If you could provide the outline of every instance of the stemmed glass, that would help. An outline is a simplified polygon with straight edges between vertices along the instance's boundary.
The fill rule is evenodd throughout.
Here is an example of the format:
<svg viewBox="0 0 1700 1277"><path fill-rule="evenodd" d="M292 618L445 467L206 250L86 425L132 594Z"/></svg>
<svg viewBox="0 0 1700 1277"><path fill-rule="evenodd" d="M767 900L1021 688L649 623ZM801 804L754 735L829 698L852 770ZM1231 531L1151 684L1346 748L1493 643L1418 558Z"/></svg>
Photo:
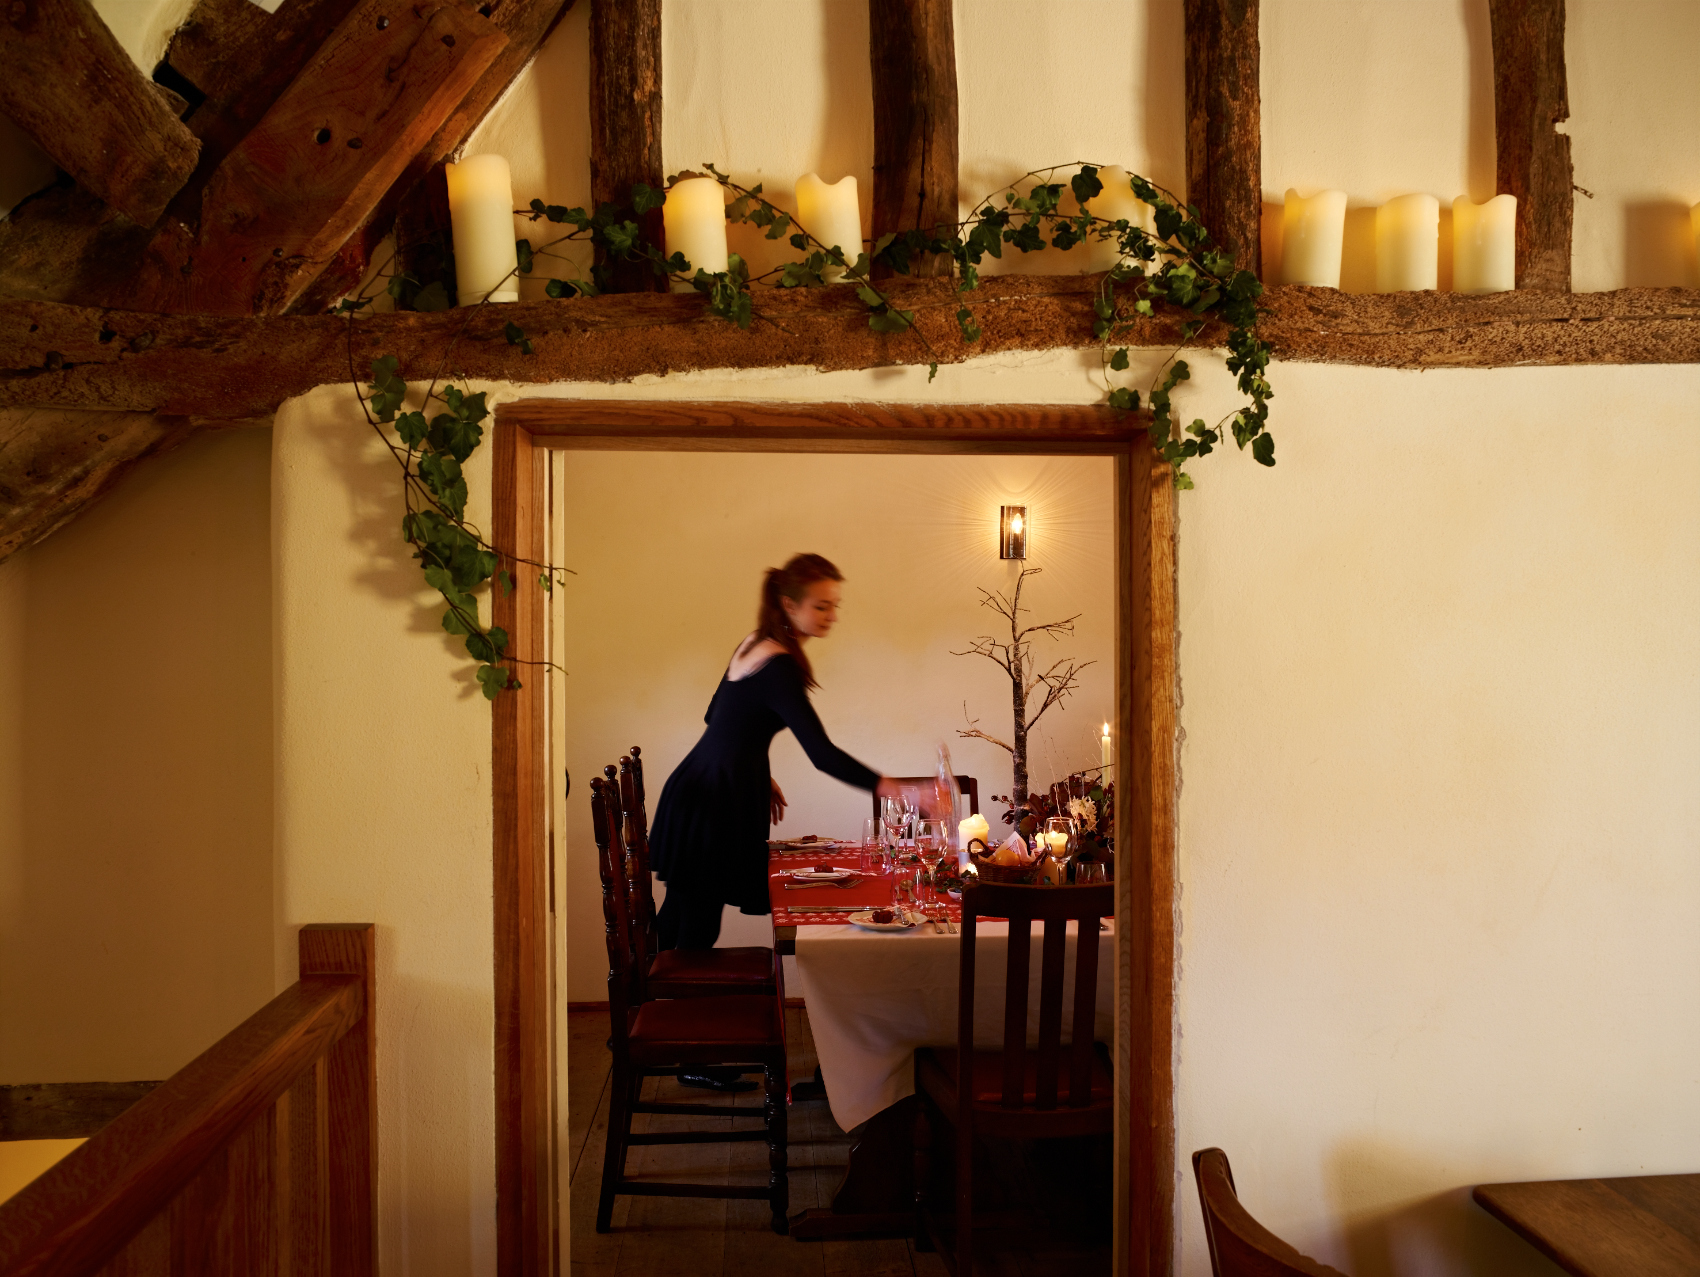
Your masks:
<svg viewBox="0 0 1700 1277"><path fill-rule="evenodd" d="M1069 864L1076 852L1077 846L1073 821L1066 817L1054 816L1046 819L1041 844L1061 868L1063 879L1066 883Z"/></svg>
<svg viewBox="0 0 1700 1277"><path fill-rule="evenodd" d="M881 822L878 817L871 816L864 818L860 849L859 868L865 872L883 868L881 852Z"/></svg>
<svg viewBox="0 0 1700 1277"><path fill-rule="evenodd" d="M918 878L921 903L930 904L936 902L935 882L934 875L940 859L948 848L948 834L946 821L925 818L915 825L915 838L916 850L920 858L920 871Z"/></svg>
<svg viewBox="0 0 1700 1277"><path fill-rule="evenodd" d="M881 818L886 834L886 841L894 858L901 843L902 837L912 818L913 810L905 796L883 798L881 802Z"/></svg>

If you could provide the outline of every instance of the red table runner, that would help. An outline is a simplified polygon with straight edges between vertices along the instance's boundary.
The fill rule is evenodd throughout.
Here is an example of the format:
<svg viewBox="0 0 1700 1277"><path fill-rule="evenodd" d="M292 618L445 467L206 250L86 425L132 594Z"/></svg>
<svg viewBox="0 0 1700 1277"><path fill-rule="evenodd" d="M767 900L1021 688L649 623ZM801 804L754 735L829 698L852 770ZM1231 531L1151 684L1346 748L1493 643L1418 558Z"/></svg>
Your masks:
<svg viewBox="0 0 1700 1277"><path fill-rule="evenodd" d="M848 905L873 909L892 906L892 875L890 871L860 871L860 849L852 845L827 849L780 852L771 849L769 881L773 926L840 924L847 922L850 914L839 910ZM791 871L827 863L862 875L862 881L850 887L818 884L798 889L787 889ZM937 905L924 905L927 912L943 911L952 921L961 921L960 903L942 898ZM828 905L840 907L830 912L812 911L811 906Z"/></svg>

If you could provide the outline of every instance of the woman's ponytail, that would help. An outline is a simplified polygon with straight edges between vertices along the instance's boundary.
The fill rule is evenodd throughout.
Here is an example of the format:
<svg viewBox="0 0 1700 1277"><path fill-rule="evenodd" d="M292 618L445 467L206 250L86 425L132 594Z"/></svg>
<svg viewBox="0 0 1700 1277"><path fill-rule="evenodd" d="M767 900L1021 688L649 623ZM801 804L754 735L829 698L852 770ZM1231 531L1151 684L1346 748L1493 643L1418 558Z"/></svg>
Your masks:
<svg viewBox="0 0 1700 1277"><path fill-rule="evenodd" d="M780 644L800 668L807 688L812 689L817 686L808 660L784 610L784 598L799 604L807 595L809 586L820 580L842 581L842 575L830 561L817 554L804 553L795 555L781 568L768 568L762 583L757 622L758 639L770 639Z"/></svg>

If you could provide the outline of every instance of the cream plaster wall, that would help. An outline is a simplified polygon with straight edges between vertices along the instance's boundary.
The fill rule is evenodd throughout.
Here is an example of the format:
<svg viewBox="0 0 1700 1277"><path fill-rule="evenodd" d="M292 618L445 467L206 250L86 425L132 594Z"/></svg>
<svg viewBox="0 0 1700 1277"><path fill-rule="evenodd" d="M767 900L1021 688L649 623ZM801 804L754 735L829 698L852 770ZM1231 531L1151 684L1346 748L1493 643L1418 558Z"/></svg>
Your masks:
<svg viewBox="0 0 1700 1277"><path fill-rule="evenodd" d="M885 775L931 774L936 741L948 742L957 771L979 779L983 811L994 813L990 795L1010 792L1009 754L982 741L956 739L966 708L992 734L1009 739L1009 683L1001 671L983 658L951 656L1000 620L980 607L979 587L1009 591L1017 566L997 559L998 505L1026 504L1034 531L1025 623L1081 615L1074 638L1036 649L1046 663L1067 655L1088 662L1077 695L1048 711L1030 739L1032 785L1099 762L1098 730L1113 704L1113 467L1109 458L618 453L567 453L554 510L562 525L563 561L576 573L562 589L564 762L575 783L564 826L570 1000L606 999L601 890L589 813L589 780L635 743L643 747L652 809L667 776L702 734L702 717L731 651L752 626L761 571L804 549L824 554L847 575L840 625L808 651L821 685L812 698L834 742ZM779 834L856 836L870 810L868 796L816 771L787 731L770 751L775 775L791 804ZM770 923L728 908L722 944L770 944Z"/></svg>
<svg viewBox="0 0 1700 1277"><path fill-rule="evenodd" d="M141 468L70 525L0 565L0 1083L158 1079L168 1076L262 1005L272 994L271 731L268 516L269 436L264 430L228 430L203 435Z"/></svg>

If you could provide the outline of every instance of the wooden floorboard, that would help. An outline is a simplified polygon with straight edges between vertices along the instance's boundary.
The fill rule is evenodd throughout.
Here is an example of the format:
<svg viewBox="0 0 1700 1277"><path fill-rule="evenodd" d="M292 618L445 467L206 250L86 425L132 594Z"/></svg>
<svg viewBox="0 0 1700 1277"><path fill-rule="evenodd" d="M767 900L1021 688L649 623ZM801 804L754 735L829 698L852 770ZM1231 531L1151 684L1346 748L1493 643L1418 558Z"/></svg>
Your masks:
<svg viewBox="0 0 1700 1277"><path fill-rule="evenodd" d="M942 1277L946 1270L936 1255L915 1253L904 1238L800 1242L772 1233L765 1201L618 1197L610 1234L596 1234L594 1227L609 1107L606 1013L598 1011L568 1012L569 1138L573 1277L882 1277ZM789 1106L790 1212L829 1204L845 1171L851 1139L836 1126L824 1100ZM760 1141L747 1143L641 1147L633 1150L627 1168L634 1177L688 1181L766 1184L767 1147ZM817 1060L804 1011L787 1011L787 1043L792 1079L811 1079ZM637 1115L636 1131L731 1128L732 1118ZM702 1092L684 1089L671 1079L649 1079L644 1090L646 1099L720 1102ZM758 1092L736 1097L740 1106L759 1106Z"/></svg>

